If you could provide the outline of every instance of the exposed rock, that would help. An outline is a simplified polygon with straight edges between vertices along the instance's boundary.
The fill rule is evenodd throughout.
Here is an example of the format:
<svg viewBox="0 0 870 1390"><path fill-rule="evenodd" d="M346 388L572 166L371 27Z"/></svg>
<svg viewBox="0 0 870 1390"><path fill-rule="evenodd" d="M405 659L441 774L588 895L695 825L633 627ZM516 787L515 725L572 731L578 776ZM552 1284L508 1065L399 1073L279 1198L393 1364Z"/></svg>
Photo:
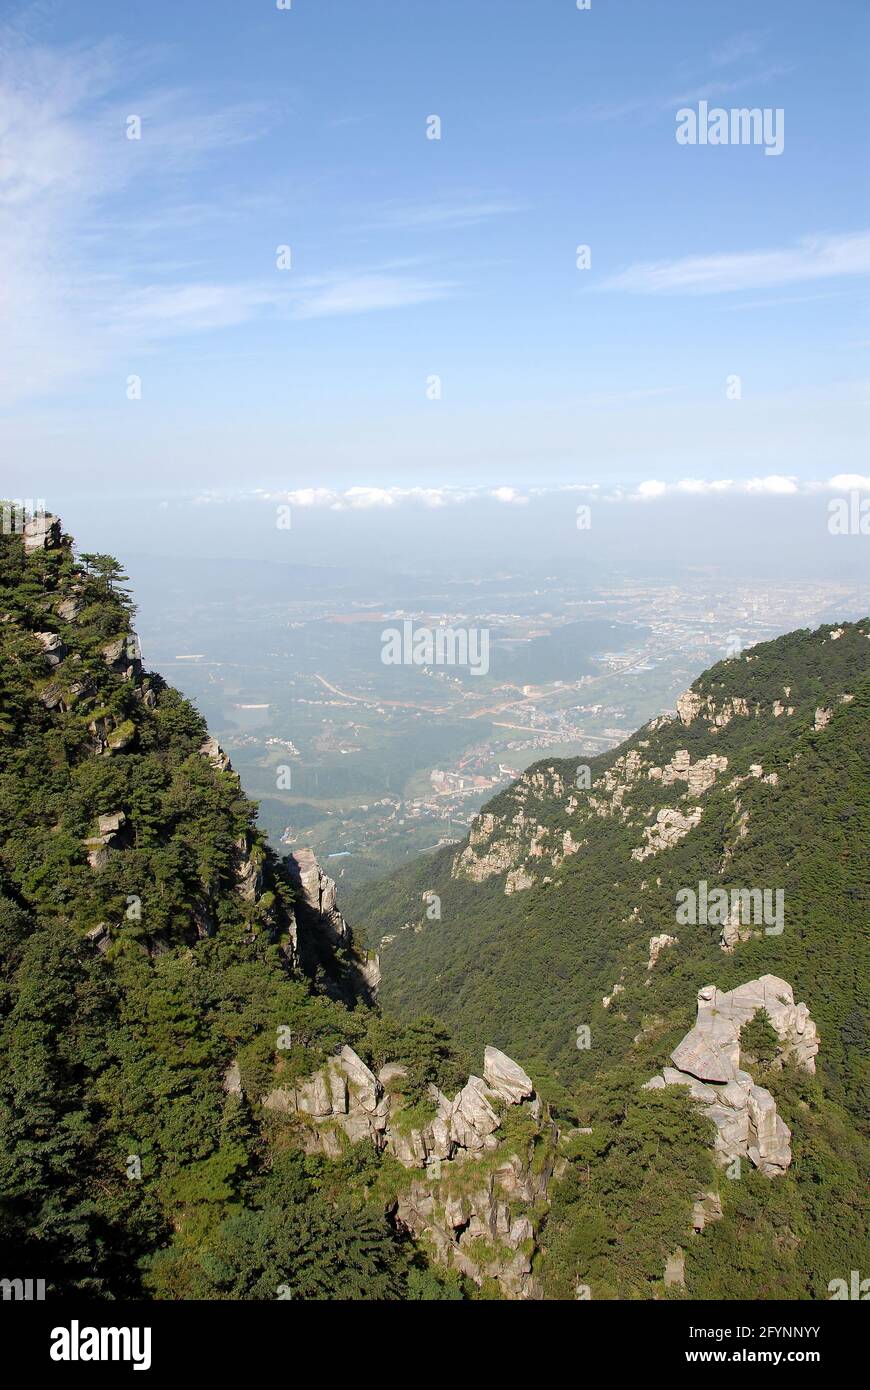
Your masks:
<svg viewBox="0 0 870 1390"><path fill-rule="evenodd" d="M572 855L578 852L588 841L583 840L575 841L570 830L566 830L563 834L562 847L563 856Z"/></svg>
<svg viewBox="0 0 870 1390"><path fill-rule="evenodd" d="M831 707L820 707L815 710L814 723L814 731L822 731L832 721L834 711Z"/></svg>
<svg viewBox="0 0 870 1390"><path fill-rule="evenodd" d="M85 935L85 939L98 950L102 955L109 949L110 939L109 925L103 922L88 931Z"/></svg>
<svg viewBox="0 0 870 1390"><path fill-rule="evenodd" d="M43 687L39 695L40 702L49 710L51 711L58 709L62 711L65 707L64 694L63 688L58 682L53 682Z"/></svg>
<svg viewBox="0 0 870 1390"><path fill-rule="evenodd" d="M306 924L321 932L331 945L349 945L352 939L350 928L337 908L337 892L335 882L322 871L311 848L300 848L287 856L286 863L298 894L297 913Z"/></svg>
<svg viewBox="0 0 870 1390"><path fill-rule="evenodd" d="M685 725L690 725L699 714L704 704L704 698L690 689L677 698L676 705L679 720Z"/></svg>
<svg viewBox="0 0 870 1390"><path fill-rule="evenodd" d="M723 1215L722 1203L718 1193L710 1191L705 1193L699 1193L694 1203L692 1217L692 1226L696 1233L701 1233L707 1224L722 1219Z"/></svg>
<svg viewBox="0 0 870 1390"><path fill-rule="evenodd" d="M661 781L663 785L671 785L680 780L687 781L687 795L697 796L702 794L715 784L718 773L726 771L729 760L723 756L712 754L697 760L693 765L688 750L682 749L675 753L670 763L661 768L651 767L648 773L649 779Z"/></svg>
<svg viewBox="0 0 870 1390"><path fill-rule="evenodd" d="M710 695L705 696L693 690L689 690L679 697L676 704L679 719L686 726L690 725L701 715L711 726L711 732L727 726L734 717L748 717L750 713L748 702L742 697L727 698L721 705L717 705Z"/></svg>
<svg viewBox="0 0 870 1390"><path fill-rule="evenodd" d="M616 758L613 763L595 783L595 795L590 795L588 799L590 806L598 816L603 818L619 815L624 820L628 814L627 808L623 805L625 794L640 778L644 765L642 756L635 748Z"/></svg>
<svg viewBox="0 0 870 1390"><path fill-rule="evenodd" d="M655 821L652 826L643 827L646 844L631 851L632 859L641 861L666 849L672 847L688 834L690 830L700 822L703 808L695 806L687 815L673 808L664 808L658 811Z"/></svg>
<svg viewBox="0 0 870 1390"><path fill-rule="evenodd" d="M769 1177L785 1171L791 1163L790 1131L778 1115L773 1097L740 1067L740 1030L760 1010L766 1011L781 1042L778 1063L792 1057L808 1071L815 1071L814 1057L818 1050L816 1031L805 1004L795 1005L791 986L777 977L766 975L726 993L708 985L699 991L697 1023L670 1055L675 1065L647 1083L649 1090L672 1084L686 1085L718 1128L714 1149L724 1164L744 1156Z"/></svg>
<svg viewBox="0 0 870 1390"><path fill-rule="evenodd" d="M80 612L82 606L80 600L74 597L70 597L65 599L57 605L57 613L61 620L68 623L75 622Z"/></svg>
<svg viewBox="0 0 870 1390"><path fill-rule="evenodd" d="M100 871L108 864L111 850L123 848L123 831L126 824L126 816L122 810L114 813L104 814L98 818L98 833L83 842L88 852L88 863L93 870Z"/></svg>
<svg viewBox="0 0 870 1390"><path fill-rule="evenodd" d="M237 889L243 899L249 902L256 902L262 890L262 866L253 852L249 836L244 834L234 846L235 864L235 874Z"/></svg>
<svg viewBox="0 0 870 1390"><path fill-rule="evenodd" d="M266 1109L319 1122L328 1121L338 1125L352 1143L367 1137L379 1150L385 1148L407 1167L422 1167L431 1161L452 1158L461 1150L469 1157L497 1147L496 1133L502 1120L493 1103L514 1105L526 1102L537 1120L543 1112L529 1077L514 1061L494 1048L486 1048L484 1067L486 1079L471 1076L452 1101L434 1087L428 1091L436 1114L422 1127L407 1128L400 1122L404 1103L399 1086L407 1070L398 1064L387 1064L376 1077L352 1048L346 1046L321 1069L292 1088L278 1086L261 1099Z"/></svg>
<svg viewBox="0 0 870 1390"><path fill-rule="evenodd" d="M117 637L107 644L102 647L101 651L103 658L107 665L114 666L125 653L127 641L126 634Z"/></svg>
<svg viewBox="0 0 870 1390"><path fill-rule="evenodd" d="M509 871L519 870L526 858L541 859L548 853L549 827L539 823L528 808L536 802L546 807L553 798L561 799L565 794L564 780L554 767L526 773L509 790L510 799L516 808L514 815L485 812L476 817L469 832L467 846L454 858L450 876L480 882L502 873L510 874L504 891L509 894L531 886L528 867L518 874ZM562 854L575 852L573 839L566 840L562 832Z"/></svg>
<svg viewBox="0 0 870 1390"><path fill-rule="evenodd" d="M366 953L359 966L359 970L370 998L376 998L381 982L382 974L379 954L373 951Z"/></svg>
<svg viewBox="0 0 870 1390"><path fill-rule="evenodd" d="M664 933L653 937L649 940L649 957L646 970L651 971L655 966L661 951L678 942L678 938Z"/></svg>
<svg viewBox="0 0 870 1390"><path fill-rule="evenodd" d="M503 1053L488 1045L485 1050L484 1067L484 1078L491 1088L500 1096L512 1104L531 1098L535 1095L534 1087L529 1077L519 1066Z"/></svg>
<svg viewBox="0 0 870 1390"><path fill-rule="evenodd" d="M210 735L199 749L200 754L207 759L216 770L228 772L232 771L232 765L230 759L221 747L217 739Z"/></svg>
<svg viewBox="0 0 870 1390"><path fill-rule="evenodd" d="M602 1006L608 1010L614 998L620 993L624 991L624 985L621 980L614 984L610 994L602 997Z"/></svg>
<svg viewBox="0 0 870 1390"><path fill-rule="evenodd" d="M126 823L126 815L122 810L117 812L103 815L98 818L98 833L101 836L112 838Z"/></svg>
<svg viewBox="0 0 870 1390"><path fill-rule="evenodd" d="M518 867L509 871L506 876L504 892L508 896L516 892L528 889L534 885L536 878L534 874L527 871L522 867Z"/></svg>
<svg viewBox="0 0 870 1390"><path fill-rule="evenodd" d="M699 1005L698 1025L707 1026L707 1019L726 1020L737 1032L761 1010L766 1011L781 1043L780 1063L791 1058L812 1074L815 1070L815 1057L819 1049L817 1030L805 1003L795 1004L792 988L784 979L767 974L727 992L718 991L711 985L712 994Z"/></svg>
<svg viewBox="0 0 870 1390"><path fill-rule="evenodd" d="M33 634L42 646L48 663L53 667L58 666L65 658L67 654L67 649L58 633L46 631Z"/></svg>
<svg viewBox="0 0 870 1390"><path fill-rule="evenodd" d="M110 754L125 751L136 740L136 726L130 721L124 721L109 731L106 741L106 751Z"/></svg>
<svg viewBox="0 0 870 1390"><path fill-rule="evenodd" d="M242 1095L241 1075L238 1063L234 1060L227 1069L223 1077L223 1087L227 1094L236 1095Z"/></svg>
<svg viewBox="0 0 870 1390"><path fill-rule="evenodd" d="M685 1288L685 1257L683 1249L680 1247L667 1259L664 1274L664 1281L665 1287Z"/></svg>
<svg viewBox="0 0 870 1390"><path fill-rule="evenodd" d="M359 1107L371 1114L376 1110L381 1088L376 1076L351 1048L345 1044L339 1055L340 1064L347 1078L349 1087Z"/></svg>
<svg viewBox="0 0 870 1390"><path fill-rule="evenodd" d="M25 553L29 555L35 552L56 549L61 545L61 524L60 519L53 515L46 513L39 513L23 524L23 540Z"/></svg>
<svg viewBox="0 0 870 1390"><path fill-rule="evenodd" d="M477 817L470 828L467 847L455 858L452 868L452 877L464 877L479 882L513 867L518 851L517 845L506 839L493 845L489 843L496 829L500 824L492 813L487 812ZM517 830L506 827L507 835L517 839Z"/></svg>
<svg viewBox="0 0 870 1390"><path fill-rule="evenodd" d="M439 1261L464 1273L480 1285L486 1277L496 1280L506 1298L529 1299L543 1296L531 1268L535 1236L533 1214L546 1199L554 1169L558 1131L547 1118L539 1135L546 1145L544 1161L532 1163L532 1144L510 1153L494 1168L483 1166L478 1179L473 1155L458 1149L450 1160L439 1162L436 1173L430 1166L425 1179L415 1180L397 1200L395 1215L397 1224L428 1240ZM517 1211L521 1204L529 1210ZM456 1190L456 1178L462 1185Z"/></svg>
<svg viewBox="0 0 870 1390"><path fill-rule="evenodd" d="M137 679L141 674L141 654L138 637L135 632L128 632L117 636L102 647L101 654L106 665L126 679Z"/></svg>
<svg viewBox="0 0 870 1390"><path fill-rule="evenodd" d="M488 1142L500 1125L500 1119L491 1106L485 1081L472 1075L455 1098L451 1114L451 1135L456 1145L472 1153L476 1153L488 1147L495 1147L497 1141Z"/></svg>
<svg viewBox="0 0 870 1390"><path fill-rule="evenodd" d="M401 1064L395 1063L386 1063L379 1071L377 1075L378 1082L386 1089L387 1089L407 1078L407 1068Z"/></svg>

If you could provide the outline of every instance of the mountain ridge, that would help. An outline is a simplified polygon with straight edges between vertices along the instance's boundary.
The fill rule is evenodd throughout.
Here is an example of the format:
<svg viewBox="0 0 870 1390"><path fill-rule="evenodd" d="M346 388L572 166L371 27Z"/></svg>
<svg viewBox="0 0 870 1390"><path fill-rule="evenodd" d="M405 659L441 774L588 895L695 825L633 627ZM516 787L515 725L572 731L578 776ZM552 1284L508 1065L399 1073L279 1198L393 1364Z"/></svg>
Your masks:
<svg viewBox="0 0 870 1390"><path fill-rule="evenodd" d="M374 1005L378 963L350 932L352 913L311 855L277 859L256 827L256 809L196 709L141 663L123 569L109 555L79 555L53 517L21 535L0 535L0 1262L15 1278L46 1277L54 1297L388 1299L824 1296L825 1280L862 1265L859 1124L866 1026L857 988L866 979L866 947L858 931L866 889L867 623L798 634L744 657L756 697L714 667L675 716L592 763L587 787L579 759L540 766L492 801L474 843L419 865L361 916L412 904L418 930L395 935L415 946L418 1000L399 998L399 1014ZM768 1000L780 1033L757 1010L728 1042L737 1093L727 1078L678 1073L699 989ZM674 923L674 887L756 882L761 864L786 895L785 931L739 922ZM820 1038L817 1075L802 1065L794 1030L807 1032L803 1003L780 1010L783 995L806 1001ZM730 1146L723 1158L748 1158L738 1182L715 1164L717 1125ZM392 942L383 951L387 1004L395 991ZM431 1015L454 1015L455 1036Z"/></svg>

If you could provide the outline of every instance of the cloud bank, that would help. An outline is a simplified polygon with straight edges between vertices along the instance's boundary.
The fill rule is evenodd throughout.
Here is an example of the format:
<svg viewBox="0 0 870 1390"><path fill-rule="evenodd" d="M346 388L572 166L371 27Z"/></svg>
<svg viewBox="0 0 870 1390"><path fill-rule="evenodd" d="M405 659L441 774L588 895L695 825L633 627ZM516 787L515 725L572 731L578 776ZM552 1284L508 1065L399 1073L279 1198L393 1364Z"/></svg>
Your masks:
<svg viewBox="0 0 870 1390"><path fill-rule="evenodd" d="M853 491L870 492L870 474L836 474L825 480L802 480L781 474L743 479L709 479L687 478L669 482L651 478L634 485L585 483L519 488L512 486L444 486L415 487L355 485L345 489L322 487L305 487L279 491L257 490L246 495L252 499L306 509L329 509L337 511L355 511L396 508L403 505L416 505L431 509L485 502L511 506L525 506L539 498L574 493L591 500L612 503L653 503L663 499L735 496L749 498L790 498L828 493L841 495ZM229 500L228 494L203 494L196 500L203 504Z"/></svg>

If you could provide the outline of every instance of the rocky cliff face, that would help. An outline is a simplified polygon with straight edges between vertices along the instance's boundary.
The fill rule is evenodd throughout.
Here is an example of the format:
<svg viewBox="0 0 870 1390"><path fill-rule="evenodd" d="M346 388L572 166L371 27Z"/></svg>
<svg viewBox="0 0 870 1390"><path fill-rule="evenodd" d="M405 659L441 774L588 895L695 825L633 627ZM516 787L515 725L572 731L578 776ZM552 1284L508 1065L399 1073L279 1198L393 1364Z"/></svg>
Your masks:
<svg viewBox="0 0 870 1390"><path fill-rule="evenodd" d="M358 998L370 1003L375 1001L380 981L379 959L375 952L356 950L351 929L338 907L336 883L322 870L311 848L300 848L283 859L294 893L291 933L294 960L305 973L314 974L319 968L325 971L330 992L350 1002Z"/></svg>
<svg viewBox="0 0 870 1390"><path fill-rule="evenodd" d="M36 683L37 700L56 719L86 720L89 753L93 758L109 761L140 750L140 724L157 711L164 682L144 669L137 633L129 625L96 646L97 665L105 669L111 683L107 690L102 670L97 676L92 665L93 638L82 634L86 621L84 575L74 573L47 590L39 605L41 627L30 635L37 644L43 669ZM235 837L231 852L233 889L274 940L283 940L290 965L310 974L321 968L334 995L347 999L374 998L379 980L378 957L355 951L351 931L337 907L335 884L321 870L311 850L301 849L278 866L253 827L249 826ZM136 842L136 828L124 810L110 803L98 807L88 834L81 841L83 855L94 876L115 872L117 856L129 855ZM33 565L41 557L60 568L72 561L72 542L58 517L46 513L25 521L21 532L24 552ZM216 918L212 891L204 885L185 930L191 943L216 932ZM214 737L206 736L198 751L204 762L242 798L240 783L229 758ZM88 939L105 953L123 923L106 920L88 931ZM291 908L272 893L275 872L288 877L295 900ZM154 955L166 950L168 938L164 931L145 939ZM131 703L141 705L143 720Z"/></svg>
<svg viewBox="0 0 870 1390"><path fill-rule="evenodd" d="M724 663L731 684L740 670L746 694L725 694L711 672L678 698L676 715L660 715L637 733L617 754L594 760L597 771L581 763L573 776L565 764L530 769L475 818L466 844L453 859L452 876L479 883L501 876L507 896L551 881L568 858L583 855L596 819L626 826L632 834L629 857L639 863L666 854L706 820L716 791L724 788L730 795L735 836L745 837L750 813L734 794L751 779L761 788L777 786L779 775L740 751L766 741L779 721L818 732L827 728L838 706L852 702L854 693L841 690L824 706L813 700L816 681L797 678L778 687L773 699L756 651L748 651ZM853 648L870 640L867 624L821 630L819 648L844 640ZM728 742L730 751L704 750L703 743ZM693 747L680 743L689 732ZM866 649L858 661L866 668Z"/></svg>
<svg viewBox="0 0 870 1390"><path fill-rule="evenodd" d="M451 1100L434 1086L429 1086L430 1117L421 1123L409 1110L401 1088L407 1072L398 1064L387 1064L376 1076L350 1047L344 1046L323 1068L293 1086L277 1086L262 1098L264 1108L291 1121L294 1138L308 1152L339 1158L347 1143L370 1142L378 1152L390 1154L413 1176L400 1189L391 1209L395 1222L426 1243L438 1261L482 1284L486 1278L495 1280L506 1297L529 1298L541 1294L532 1272L536 1220L540 1217L555 1164L559 1133L527 1074L507 1056L493 1047L486 1047L482 1077L471 1076ZM228 1074L227 1087L239 1085L237 1073Z"/></svg>
<svg viewBox="0 0 870 1390"><path fill-rule="evenodd" d="M792 987L785 981L769 974L728 992L707 985L699 991L696 1025L670 1054L674 1065L647 1083L647 1090L670 1085L685 1085L716 1126L715 1153L724 1166L746 1157L768 1177L785 1173L791 1162L791 1132L778 1115L774 1099L768 1090L755 1084L750 1074L741 1068L740 1031L761 1011L766 1013L780 1041L777 1063L793 1059L810 1074L815 1071L815 1057L819 1048L816 1028L804 1003L795 1005Z"/></svg>

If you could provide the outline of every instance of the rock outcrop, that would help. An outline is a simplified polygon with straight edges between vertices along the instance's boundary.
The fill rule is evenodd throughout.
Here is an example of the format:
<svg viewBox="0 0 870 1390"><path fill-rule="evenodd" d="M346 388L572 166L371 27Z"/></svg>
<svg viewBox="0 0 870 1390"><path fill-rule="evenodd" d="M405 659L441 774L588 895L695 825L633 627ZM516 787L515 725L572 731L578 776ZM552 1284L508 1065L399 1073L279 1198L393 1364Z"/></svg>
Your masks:
<svg viewBox="0 0 870 1390"><path fill-rule="evenodd" d="M747 700L741 697L727 698L719 704L709 695L704 696L690 688L676 700L676 705L678 717L683 725L690 726L696 718L702 717L711 727L711 731L725 727L736 717L749 717L750 709ZM759 712L756 706L752 711L756 716Z"/></svg>
<svg viewBox="0 0 870 1390"><path fill-rule="evenodd" d="M670 762L661 768L653 766L649 770L648 775L651 780L658 780L664 785L672 785L683 779L687 784L686 791L688 795L694 797L702 794L714 785L718 774L728 769L728 757L713 754L700 758L693 764L688 750L682 748L674 754Z"/></svg>
<svg viewBox="0 0 870 1390"><path fill-rule="evenodd" d="M61 543L61 523L59 518L51 514L45 513L38 513L23 523L23 541L25 553L29 555L35 552L57 549Z"/></svg>
<svg viewBox="0 0 870 1390"><path fill-rule="evenodd" d="M320 867L313 851L309 848L301 848L286 857L286 863L297 894L296 913L298 919L323 935L332 946L349 945L352 939L350 928L337 907L337 891L335 882L325 874Z"/></svg>
<svg viewBox="0 0 870 1390"><path fill-rule="evenodd" d="M37 632L34 635L41 645L45 654L46 660L51 667L57 666L67 657L67 649L59 634L51 631Z"/></svg>
<svg viewBox="0 0 870 1390"><path fill-rule="evenodd" d="M530 1270L535 1229L530 1214L516 1211L517 1204L544 1201L554 1164L558 1133L524 1070L494 1047L485 1048L483 1077L471 1076L451 1100L434 1086L428 1087L432 1116L422 1124L408 1123L402 1085L407 1071L399 1064L387 1064L376 1076L352 1048L345 1046L317 1072L291 1087L278 1085L261 1098L265 1109L293 1120L303 1149L339 1158L348 1142L370 1141L378 1152L389 1152L404 1168L421 1172L398 1196L392 1213L398 1224L429 1242L438 1259L480 1283L493 1277L508 1297L537 1297L538 1291ZM501 1132L505 1116L512 1107L519 1107L529 1125L526 1143L507 1145ZM229 1067L224 1083L228 1092L239 1087L238 1067ZM532 1164L532 1149L542 1145L546 1156Z"/></svg>
<svg viewBox="0 0 870 1390"><path fill-rule="evenodd" d="M685 1288L685 1254L680 1246L675 1251L666 1261L664 1273L664 1281L665 1287Z"/></svg>
<svg viewBox="0 0 870 1390"><path fill-rule="evenodd" d="M645 845L631 850L631 858L640 862L675 845L688 834L690 830L700 822L702 815L702 807L696 806L686 813L674 808L663 808L658 811L654 823L644 828Z"/></svg>
<svg viewBox="0 0 870 1390"><path fill-rule="evenodd" d="M715 1152L724 1165L744 1156L769 1177L783 1173L791 1163L790 1131L778 1114L771 1092L755 1084L750 1074L740 1068L740 1031L760 1011L766 1012L781 1044L775 1065L791 1059L813 1073L818 1045L816 1029L805 1004L795 1004L791 985L777 977L768 974L725 993L710 985L699 990L697 1023L670 1055L674 1065L647 1083L647 1090L677 1084L686 1086L716 1126Z"/></svg>
<svg viewBox="0 0 870 1390"><path fill-rule="evenodd" d="M102 815L98 819L97 834L88 838L84 842L90 867L96 871L100 871L108 864L111 851L123 848L126 817L123 811Z"/></svg>
<svg viewBox="0 0 870 1390"><path fill-rule="evenodd" d="M653 970L657 963L661 951L677 943L679 938L663 933L649 939L649 956L647 966L647 971Z"/></svg>

